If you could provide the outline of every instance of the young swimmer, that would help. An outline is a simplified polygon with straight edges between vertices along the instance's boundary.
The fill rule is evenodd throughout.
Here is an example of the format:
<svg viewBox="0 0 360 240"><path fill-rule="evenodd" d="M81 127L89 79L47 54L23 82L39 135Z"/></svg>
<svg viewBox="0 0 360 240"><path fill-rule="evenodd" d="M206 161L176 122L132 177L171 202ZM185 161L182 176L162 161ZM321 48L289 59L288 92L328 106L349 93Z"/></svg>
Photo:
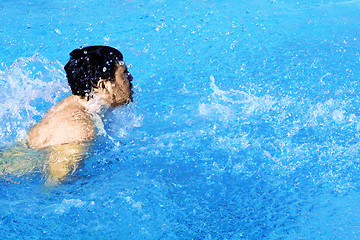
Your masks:
<svg viewBox="0 0 360 240"><path fill-rule="evenodd" d="M89 142L96 136L97 128L102 126L101 115L110 107L115 107L126 104L132 101L132 86L131 82L133 78L128 71L123 59L122 54L114 48L106 46L91 46L80 49L76 49L70 53L71 58L64 68L66 72L69 84L73 94L64 99L50 109L41 121L30 130L27 137L27 143L31 148L40 149L49 149L50 153L48 163L49 175L48 182L56 183L60 180L64 179L71 170L75 170L83 155Z"/></svg>

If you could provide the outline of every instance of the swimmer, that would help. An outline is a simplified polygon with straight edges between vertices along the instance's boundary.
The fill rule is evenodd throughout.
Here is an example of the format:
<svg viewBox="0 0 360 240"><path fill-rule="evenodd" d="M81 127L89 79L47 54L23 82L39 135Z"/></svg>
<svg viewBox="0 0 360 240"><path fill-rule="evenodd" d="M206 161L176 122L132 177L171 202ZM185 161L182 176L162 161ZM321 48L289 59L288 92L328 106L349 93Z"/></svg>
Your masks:
<svg viewBox="0 0 360 240"><path fill-rule="evenodd" d="M102 125L101 117L107 109L126 104L132 101L132 76L128 71L126 64L124 63L122 54L115 48L104 46L90 46L80 49L75 49L70 54L70 60L64 67L71 90L72 94L58 103L49 110L40 122L35 125L28 133L26 141L28 146L35 149L48 149L50 153L48 161L48 167L49 175L48 182L56 183L62 180L67 176L69 172L76 169L90 141L95 138L98 130Z"/></svg>

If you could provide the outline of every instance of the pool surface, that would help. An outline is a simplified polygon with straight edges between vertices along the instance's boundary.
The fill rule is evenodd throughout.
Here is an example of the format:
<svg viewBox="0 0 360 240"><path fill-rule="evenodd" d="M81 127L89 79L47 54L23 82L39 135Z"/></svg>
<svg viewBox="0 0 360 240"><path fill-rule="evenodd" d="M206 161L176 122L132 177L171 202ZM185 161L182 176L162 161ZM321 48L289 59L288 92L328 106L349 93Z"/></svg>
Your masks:
<svg viewBox="0 0 360 240"><path fill-rule="evenodd" d="M257 0L252 1L222 0L177 1L173 0L73 1L18 0L0 2L0 97L0 150L24 139L27 131L54 104L70 94L63 68L72 50L81 46L108 45L121 50L134 78L134 102L110 112L104 122L107 134L99 136L83 165L62 184L51 190L44 188L44 174L41 167L18 176L0 175L0 235L2 239L260 239L360 239L360 83L360 1L314 0L305 1Z"/></svg>

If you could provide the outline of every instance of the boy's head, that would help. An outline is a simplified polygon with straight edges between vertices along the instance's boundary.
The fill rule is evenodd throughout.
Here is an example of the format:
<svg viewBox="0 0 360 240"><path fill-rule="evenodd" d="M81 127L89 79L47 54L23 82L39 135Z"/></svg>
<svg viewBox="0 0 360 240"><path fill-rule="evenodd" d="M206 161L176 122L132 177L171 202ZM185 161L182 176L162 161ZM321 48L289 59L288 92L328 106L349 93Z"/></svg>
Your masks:
<svg viewBox="0 0 360 240"><path fill-rule="evenodd" d="M73 94L78 95L84 97L89 95L93 88L96 88L97 84L100 79L114 81L115 73L119 64L123 62L123 55L116 49L111 47L105 46L90 46L80 49L76 49L71 52L70 55L71 56L69 61L64 68L66 72L69 84Z"/></svg>

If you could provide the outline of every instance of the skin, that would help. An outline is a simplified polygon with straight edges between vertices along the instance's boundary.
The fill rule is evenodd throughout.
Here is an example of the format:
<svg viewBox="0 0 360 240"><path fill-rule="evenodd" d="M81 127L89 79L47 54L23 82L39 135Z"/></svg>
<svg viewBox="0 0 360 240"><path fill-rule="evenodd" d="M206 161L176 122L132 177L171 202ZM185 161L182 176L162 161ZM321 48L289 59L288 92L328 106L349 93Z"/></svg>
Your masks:
<svg viewBox="0 0 360 240"><path fill-rule="evenodd" d="M48 182L55 183L65 178L71 170L75 170L81 160L81 157L86 150L89 142L96 136L96 119L100 119L99 114L109 107L116 107L128 103L131 99L132 92L131 87L132 76L127 71L126 65L118 65L115 72L114 81L100 79L97 84L96 88L93 89L88 100L80 96L72 95L64 99L50 109L41 121L30 130L27 137L27 142L30 147L37 149L50 149L49 162L48 160L49 177Z"/></svg>

